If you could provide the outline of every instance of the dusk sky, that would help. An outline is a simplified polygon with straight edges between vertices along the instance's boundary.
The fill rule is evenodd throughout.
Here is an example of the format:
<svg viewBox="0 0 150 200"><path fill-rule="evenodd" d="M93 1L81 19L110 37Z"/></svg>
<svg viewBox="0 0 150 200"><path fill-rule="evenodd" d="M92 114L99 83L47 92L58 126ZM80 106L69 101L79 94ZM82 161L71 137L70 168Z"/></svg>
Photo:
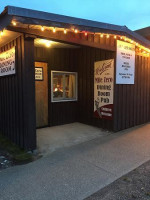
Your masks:
<svg viewBox="0 0 150 200"><path fill-rule="evenodd" d="M1 0L0 7L0 12L2 12L5 6L10 5L27 8L43 11L70 16L87 19L114 24L121 25L125 25L129 28L133 30L139 29L145 27L150 26L150 0L128 0L124 1L114 0L106 0L108 1L102 0Z"/></svg>

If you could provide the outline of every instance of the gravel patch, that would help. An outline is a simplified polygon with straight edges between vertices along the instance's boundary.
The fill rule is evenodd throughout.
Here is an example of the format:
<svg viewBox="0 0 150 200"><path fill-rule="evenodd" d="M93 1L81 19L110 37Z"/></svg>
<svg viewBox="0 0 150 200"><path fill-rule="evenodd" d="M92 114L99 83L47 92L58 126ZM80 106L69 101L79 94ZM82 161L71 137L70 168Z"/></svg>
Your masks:
<svg viewBox="0 0 150 200"><path fill-rule="evenodd" d="M9 153L5 151L0 149L0 171L4 169L8 168L14 165L12 157Z"/></svg>
<svg viewBox="0 0 150 200"><path fill-rule="evenodd" d="M150 161L147 162L129 173L117 180L111 184L100 190L86 199L87 200L136 200L150 200Z"/></svg>

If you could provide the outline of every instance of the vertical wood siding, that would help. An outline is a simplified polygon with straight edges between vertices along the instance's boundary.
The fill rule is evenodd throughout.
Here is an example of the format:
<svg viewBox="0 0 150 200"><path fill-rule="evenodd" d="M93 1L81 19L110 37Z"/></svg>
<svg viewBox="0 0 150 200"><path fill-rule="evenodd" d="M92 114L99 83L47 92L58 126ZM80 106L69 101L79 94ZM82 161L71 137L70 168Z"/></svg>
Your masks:
<svg viewBox="0 0 150 200"><path fill-rule="evenodd" d="M32 57L34 64L34 50L33 54L28 50L32 51L32 47L27 45L27 44L31 42L25 42L24 38L25 37L21 36L4 46L0 48L0 51L3 52L15 46L16 50L16 74L8 76L0 77L0 132L4 135L11 139L10 140L18 145L23 148L28 149L36 149L36 131L34 122L35 120L34 114L35 110L34 106L35 102L34 93L35 89L34 85L30 79L31 73L34 72L34 65L33 70L29 67L32 67L31 58ZM29 69L30 74L24 73ZM26 51L30 54L27 58ZM32 80L34 80L34 75L32 74ZM30 49L26 50L28 46Z"/></svg>
<svg viewBox="0 0 150 200"><path fill-rule="evenodd" d="M1 133L5 135L9 138L15 143L22 147L24 146L23 127L22 114L23 116L23 107L22 86L22 81L21 77L22 71L22 42L23 38L19 37L13 41L1 48L0 47L1 52L5 51L15 46L16 46L16 75L12 75L4 77L0 77L0 129Z"/></svg>
<svg viewBox="0 0 150 200"><path fill-rule="evenodd" d="M78 59L78 75L79 79L78 82L79 100L78 104L79 110L79 120L80 122L100 127L106 129L112 130L113 128L113 120L111 121L112 120L99 119L94 117L94 62L104 60L110 59L114 59L115 57L115 52L109 51L93 48L88 47L84 47L79 50Z"/></svg>
<svg viewBox="0 0 150 200"><path fill-rule="evenodd" d="M148 122L149 122L150 118L150 60L149 58L136 55L135 66L135 84L133 85L120 85L116 84L115 87L115 96L114 109L115 107L114 114L115 112L114 121L114 130L117 131L121 130L138 125Z"/></svg>

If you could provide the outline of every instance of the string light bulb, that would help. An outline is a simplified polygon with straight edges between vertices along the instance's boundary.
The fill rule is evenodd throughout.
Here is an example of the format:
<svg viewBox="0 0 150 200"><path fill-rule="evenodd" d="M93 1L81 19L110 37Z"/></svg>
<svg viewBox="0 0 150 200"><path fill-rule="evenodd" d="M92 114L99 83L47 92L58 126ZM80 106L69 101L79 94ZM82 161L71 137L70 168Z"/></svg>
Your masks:
<svg viewBox="0 0 150 200"><path fill-rule="evenodd" d="M64 34L67 34L67 30L65 28L64 30Z"/></svg>
<svg viewBox="0 0 150 200"><path fill-rule="evenodd" d="M14 21L12 21L13 26L16 26L18 24Z"/></svg>
<svg viewBox="0 0 150 200"><path fill-rule="evenodd" d="M106 37L109 38L110 37L108 33Z"/></svg>
<svg viewBox="0 0 150 200"><path fill-rule="evenodd" d="M43 31L46 29L42 26L41 29Z"/></svg>
<svg viewBox="0 0 150 200"><path fill-rule="evenodd" d="M102 34L100 36L102 39L104 35Z"/></svg>
<svg viewBox="0 0 150 200"><path fill-rule="evenodd" d="M84 35L87 36L87 32L85 32Z"/></svg>
<svg viewBox="0 0 150 200"><path fill-rule="evenodd" d="M76 33L78 33L78 30L76 29L73 31Z"/></svg>
<svg viewBox="0 0 150 200"><path fill-rule="evenodd" d="M53 31L54 34L56 32L56 28L54 26Z"/></svg>
<svg viewBox="0 0 150 200"><path fill-rule="evenodd" d="M2 30L0 33L0 36L3 36L4 32Z"/></svg>
<svg viewBox="0 0 150 200"><path fill-rule="evenodd" d="M118 37L115 35L114 38L115 39Z"/></svg>

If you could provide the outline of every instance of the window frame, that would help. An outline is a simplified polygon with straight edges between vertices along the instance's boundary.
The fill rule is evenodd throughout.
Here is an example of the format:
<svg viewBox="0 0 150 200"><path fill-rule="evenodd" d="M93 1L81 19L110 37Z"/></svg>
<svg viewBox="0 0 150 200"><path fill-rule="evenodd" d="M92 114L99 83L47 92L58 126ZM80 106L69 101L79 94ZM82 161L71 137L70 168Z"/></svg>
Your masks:
<svg viewBox="0 0 150 200"><path fill-rule="evenodd" d="M52 103L59 102L65 102L74 101L78 101L78 73L76 72L60 71L58 71L52 70L51 73L51 101ZM55 100L53 97L53 77L54 73L55 73L59 74L63 76L64 75L70 74L75 75L75 81L76 81L75 85L76 97L74 98L64 98L65 90L63 90L63 97L61 97ZM64 86L64 79L63 81L63 88Z"/></svg>

